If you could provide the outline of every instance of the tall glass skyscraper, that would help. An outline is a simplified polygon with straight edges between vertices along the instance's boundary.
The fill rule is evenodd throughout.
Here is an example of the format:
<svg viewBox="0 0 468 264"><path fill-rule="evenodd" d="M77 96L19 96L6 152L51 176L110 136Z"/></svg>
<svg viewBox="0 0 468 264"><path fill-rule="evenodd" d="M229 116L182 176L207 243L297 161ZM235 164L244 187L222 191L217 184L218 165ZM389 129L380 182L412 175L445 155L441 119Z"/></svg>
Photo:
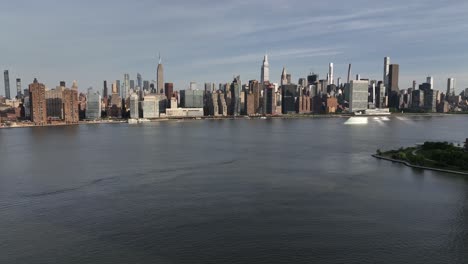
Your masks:
<svg viewBox="0 0 468 264"><path fill-rule="evenodd" d="M447 88L446 95L449 96L454 96L455 94L455 78L448 78L447 84Z"/></svg>
<svg viewBox="0 0 468 264"><path fill-rule="evenodd" d="M17 98L23 97L22 96L21 81L21 79L19 78L17 78L16 81L17 94Z"/></svg>
<svg viewBox="0 0 468 264"><path fill-rule="evenodd" d="M97 92L92 89L88 89L87 99L86 118L89 119L99 119L101 116L101 95Z"/></svg>
<svg viewBox="0 0 468 264"><path fill-rule="evenodd" d="M129 94L130 86L129 74L124 74L124 80L123 87L122 98L125 99L126 99Z"/></svg>
<svg viewBox="0 0 468 264"><path fill-rule="evenodd" d="M10 71L6 70L4 72L4 82L5 86L4 84L5 90L5 96L7 99L11 99L10 92L10 87L9 76L9 72Z"/></svg>

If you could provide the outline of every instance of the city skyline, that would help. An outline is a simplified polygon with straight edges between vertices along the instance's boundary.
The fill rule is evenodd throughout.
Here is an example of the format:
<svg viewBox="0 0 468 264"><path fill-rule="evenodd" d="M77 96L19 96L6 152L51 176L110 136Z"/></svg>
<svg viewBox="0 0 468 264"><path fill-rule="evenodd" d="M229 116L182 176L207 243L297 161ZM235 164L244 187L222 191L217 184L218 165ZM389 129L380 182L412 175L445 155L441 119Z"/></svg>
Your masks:
<svg viewBox="0 0 468 264"><path fill-rule="evenodd" d="M390 90L397 92L403 91L409 88L415 89L417 83L427 83L431 84L431 88L440 92L444 92L449 93L448 87L450 86L450 94L456 95L457 91L456 83L457 78L449 77L445 87L434 86L434 76L427 76L425 81L418 82L417 80L413 80L407 88L400 87L400 82L401 74L399 68L399 64L390 64L390 57L384 57L384 66L383 64L384 73L381 79L375 78L371 78L367 75L356 74L354 80L364 80L381 82ZM329 84L338 84L337 87L346 83L341 83L341 77L334 77L334 63L330 61L328 71L325 76L317 72L310 71L307 75L298 77L298 82L294 81L291 74L286 74L286 67L282 67L281 74L277 83L271 79L269 73L269 68L268 54L264 54L263 61L260 70L260 83L273 83L281 86L287 83L301 85L301 81L306 79L305 77L312 75L316 76L322 80L329 81ZM139 85L142 81L142 77L140 73L136 74L136 81L129 73L125 73L122 79L111 80L111 84L116 84L116 88L124 98L128 97L130 91L147 90L148 87ZM156 72L156 78L152 80L144 80L153 86L157 94L165 93L165 86L169 83L164 82L164 76L162 60L159 54ZM90 89L94 89L99 93L104 95L107 94L107 80L104 80L102 87L95 87L81 88L80 92L85 92ZM188 89L192 90L194 89L198 90L196 81L190 81L190 84L176 88L171 88L175 91ZM9 84L9 70L4 70L4 87L3 91L7 93L6 85ZM17 95L21 95L21 78L16 78L16 85ZM229 83L229 81L224 81L217 83L220 85ZM351 70L351 64L348 64L348 76ZM49 86L45 84L46 89L54 89L53 86ZM395 68L396 78L392 77ZM258 79L251 79L247 81L259 81ZM461 87L460 93L467 89ZM73 80L74 85L78 80ZM173 87L174 82L169 82ZM60 83L67 82L62 80ZM206 84L212 82L203 82ZM135 80L137 85L135 87Z"/></svg>
<svg viewBox="0 0 468 264"><path fill-rule="evenodd" d="M462 1L413 3L398 1L386 4L363 1L323 3L310 3L306 1L273 1L223 2L203 1L199 3L180 1L169 3L154 3L145 1L138 3L114 2L111 6L100 3L83 2L61 3L26 1L31 4L26 8L14 2L9 2L0 12L0 21L6 23L16 21L15 29L4 27L0 30L10 40L0 43L2 58L0 66L4 70L9 70L10 81L20 77L23 81L23 88L36 77L49 87L61 80L78 80L82 91L91 86L97 89L102 89L102 80L119 80L128 72L131 79L136 79L136 73L141 73L144 79L153 81L156 68L153 54L159 50L164 58L165 79L174 83L174 89L186 89L192 80L200 84L207 82L228 82L233 75L240 75L244 81L252 79L260 80L259 66L266 51L269 55L270 78L279 84L283 66L291 73L293 82L311 72L319 72L321 79L327 74L330 61L334 63L334 79L346 79L348 63L353 63L352 76L360 74L362 78L382 80L381 57L388 56L400 65L400 89L411 87L413 79L422 84L427 76L433 76L436 89L445 91L447 78L452 77L457 80L456 92L468 86L467 67L462 64L467 58L462 48L468 43L463 35L466 19L463 14L468 5ZM237 20L221 19L232 13L240 14ZM68 15L75 11L80 12L80 20ZM133 10L139 10L138 14L128 19L123 15L132 14ZM258 16L258 10L266 11L270 16ZM62 45L69 40L74 45ZM4 95L4 89L0 89L0 94Z"/></svg>

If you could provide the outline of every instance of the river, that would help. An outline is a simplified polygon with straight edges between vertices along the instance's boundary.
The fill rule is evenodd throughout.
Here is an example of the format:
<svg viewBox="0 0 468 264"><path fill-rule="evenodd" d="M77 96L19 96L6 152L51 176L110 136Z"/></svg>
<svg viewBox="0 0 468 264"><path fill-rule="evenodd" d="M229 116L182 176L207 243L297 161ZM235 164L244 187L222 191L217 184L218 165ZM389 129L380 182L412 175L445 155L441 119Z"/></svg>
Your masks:
<svg viewBox="0 0 468 264"><path fill-rule="evenodd" d="M0 129L0 263L419 263L466 263L468 259L468 177L415 169L370 157L378 149L392 149L432 140L463 142L468 136L468 116L413 116L357 118L350 121L345 118L251 120L206 120L158 122L135 125L109 124L11 129Z"/></svg>

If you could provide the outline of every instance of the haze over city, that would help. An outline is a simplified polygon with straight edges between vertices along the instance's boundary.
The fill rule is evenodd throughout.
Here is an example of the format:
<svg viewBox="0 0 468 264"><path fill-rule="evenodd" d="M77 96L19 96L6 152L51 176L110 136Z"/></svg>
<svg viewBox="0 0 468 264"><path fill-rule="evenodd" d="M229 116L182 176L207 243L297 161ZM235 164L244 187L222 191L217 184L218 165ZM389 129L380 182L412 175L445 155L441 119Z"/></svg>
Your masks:
<svg viewBox="0 0 468 264"><path fill-rule="evenodd" d="M174 82L176 89L186 89L192 80L199 83L231 81L233 75L240 75L243 80L259 79L261 62L264 54L269 53L271 81L279 82L283 66L287 67L295 81L313 71L326 76L329 62L334 62L336 77L346 78L348 62L353 64L353 74L360 74L364 78L381 80L382 72L382 58L387 55L400 64L400 89L410 87L413 80L423 82L427 76L433 76L436 89L444 90L448 76L456 78L458 91L468 86L468 67L464 63L468 58L464 48L468 45L466 14L468 3L464 1L392 1L386 2L364 1L279 1L139 1L135 3L131 1L98 2L94 1L47 1L10 1L2 5L0 16L2 41L0 45L1 54L0 69L9 69L11 78L21 77L25 84L30 83L36 77L48 86L54 86L61 80L77 80L82 91L91 86L101 90L103 80L121 79L124 73L130 73L133 79L138 71L147 79L156 79L157 53L161 52L165 68L165 79ZM4 89L0 89L0 94L4 96Z"/></svg>

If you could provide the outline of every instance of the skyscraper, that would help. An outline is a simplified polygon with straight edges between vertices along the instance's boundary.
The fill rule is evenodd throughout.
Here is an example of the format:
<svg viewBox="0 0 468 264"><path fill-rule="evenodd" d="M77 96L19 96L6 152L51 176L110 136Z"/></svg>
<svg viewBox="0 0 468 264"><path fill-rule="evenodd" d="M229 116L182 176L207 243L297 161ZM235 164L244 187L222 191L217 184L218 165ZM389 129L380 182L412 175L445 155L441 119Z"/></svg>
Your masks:
<svg viewBox="0 0 468 264"><path fill-rule="evenodd" d="M157 68L157 93L161 93L161 91L164 91L164 82L163 71L163 67L161 57L159 54L159 62Z"/></svg>
<svg viewBox="0 0 468 264"><path fill-rule="evenodd" d="M303 78L299 78L298 82L298 86L299 85L303 87L307 87L307 79Z"/></svg>
<svg viewBox="0 0 468 264"><path fill-rule="evenodd" d="M165 83L165 89L164 89L166 97L167 97L169 104L170 102L170 101L173 95L173 83Z"/></svg>
<svg viewBox="0 0 468 264"><path fill-rule="evenodd" d="M42 125L46 124L47 120L46 102L45 95L45 85L38 82L36 78L35 78L32 84L29 85L30 112L31 120L33 122L37 125Z"/></svg>
<svg viewBox="0 0 468 264"><path fill-rule="evenodd" d="M205 83L204 86L204 91L205 93L210 92L211 92L212 88L212 84L210 83Z"/></svg>
<svg viewBox="0 0 468 264"><path fill-rule="evenodd" d="M241 84L240 76L236 76L230 86L231 100L231 104L229 108L228 109L228 115L238 116L240 113L241 108L240 93L242 85Z"/></svg>
<svg viewBox="0 0 468 264"><path fill-rule="evenodd" d="M349 64L348 71L347 79L347 83L351 82L350 81L351 75L351 70L352 64Z"/></svg>
<svg viewBox="0 0 468 264"><path fill-rule="evenodd" d="M384 69L383 82L385 87L388 87L389 85L389 78L390 62L390 57L385 57L384 60Z"/></svg>
<svg viewBox="0 0 468 264"><path fill-rule="evenodd" d="M268 56L267 53L264 57L263 64L261 68L261 82L262 84L269 81L269 67Z"/></svg>
<svg viewBox="0 0 468 264"><path fill-rule="evenodd" d="M399 107L399 65L397 64L390 64L389 69L389 78L388 76L389 82L389 86L387 87L388 105L390 108L394 108L398 109Z"/></svg>
<svg viewBox="0 0 468 264"><path fill-rule="evenodd" d="M137 73L137 86L140 88L138 89L143 89L142 77L140 73Z"/></svg>
<svg viewBox="0 0 468 264"><path fill-rule="evenodd" d="M103 96L104 98L108 97L108 92L107 81L104 81L103 84Z"/></svg>
<svg viewBox="0 0 468 264"><path fill-rule="evenodd" d="M127 97L129 94L130 85L129 80L129 74L127 73L125 74L124 75L124 81L123 86L122 97L123 99L127 99Z"/></svg>
<svg viewBox="0 0 468 264"><path fill-rule="evenodd" d="M434 89L434 78L432 76L428 76L426 79L426 83L427 83L431 85L431 89Z"/></svg>
<svg viewBox="0 0 468 264"><path fill-rule="evenodd" d="M252 80L250 81L249 82L249 90L252 91L253 95L253 100L254 114L260 114L260 102L262 87L263 85L258 82L257 80Z"/></svg>
<svg viewBox="0 0 468 264"><path fill-rule="evenodd" d="M268 82L264 84L263 101L263 114L266 115L272 115L276 114L276 99L274 89L274 85Z"/></svg>
<svg viewBox="0 0 468 264"><path fill-rule="evenodd" d="M284 66L282 71L281 78L281 85L285 85L288 84L287 75L285 67Z"/></svg>
<svg viewBox="0 0 468 264"><path fill-rule="evenodd" d="M150 89L150 82L148 80L144 80L146 81L143 81L143 90L145 91L149 91Z"/></svg>
<svg viewBox="0 0 468 264"><path fill-rule="evenodd" d="M388 77L389 81L388 90L390 95L390 91L399 92L399 65L397 64L390 64L389 67L389 73Z"/></svg>
<svg viewBox="0 0 468 264"><path fill-rule="evenodd" d="M112 85L112 95L118 94L117 84L115 81Z"/></svg>
<svg viewBox="0 0 468 264"><path fill-rule="evenodd" d="M121 85L120 80L116 80L115 82L117 90L117 94L121 95L119 96L123 95L120 93L122 92L121 89Z"/></svg>
<svg viewBox="0 0 468 264"><path fill-rule="evenodd" d="M349 102L349 112L353 113L353 112L365 110L368 108L368 92L369 82L367 81L355 80L351 80L349 86L349 97L350 95Z"/></svg>
<svg viewBox="0 0 468 264"><path fill-rule="evenodd" d="M312 85L316 83L316 81L317 83L319 79L319 75L314 73L310 73L307 77L307 83L310 85Z"/></svg>
<svg viewBox="0 0 468 264"><path fill-rule="evenodd" d="M447 91L446 95L449 96L454 96L455 94L455 78L448 78L447 85Z"/></svg>
<svg viewBox="0 0 468 264"><path fill-rule="evenodd" d="M295 113L297 109L296 108L296 102L298 95L298 89L297 85L291 84L285 84L281 86L281 93L282 91L281 100L281 110L283 114L286 114Z"/></svg>
<svg viewBox="0 0 468 264"><path fill-rule="evenodd" d="M135 119L139 118L139 98L137 94L133 93L130 97L130 117Z"/></svg>
<svg viewBox="0 0 468 264"><path fill-rule="evenodd" d="M64 115L63 108L64 103L63 98L63 91L65 88L64 84L59 86L55 88L57 89L46 90L45 93L46 107L47 117L50 118L59 119L63 119L63 113Z"/></svg>
<svg viewBox="0 0 468 264"><path fill-rule="evenodd" d="M101 98L100 94L92 89L89 89L87 95L87 99L86 118L89 119L99 119L101 116Z"/></svg>
<svg viewBox="0 0 468 264"><path fill-rule="evenodd" d="M20 78L17 78L16 81L17 97L18 98L22 97L21 80Z"/></svg>
<svg viewBox="0 0 468 264"><path fill-rule="evenodd" d="M78 89L77 82L73 81L72 87L71 89L67 88L63 90L63 111L64 121L68 124L77 124L79 120L78 94Z"/></svg>
<svg viewBox="0 0 468 264"><path fill-rule="evenodd" d="M329 65L329 75L330 81L329 79L329 84L335 84L334 81L334 65L335 64L331 63Z"/></svg>
<svg viewBox="0 0 468 264"><path fill-rule="evenodd" d="M196 90L197 88L197 83L195 82L190 82L190 90Z"/></svg>
<svg viewBox="0 0 468 264"><path fill-rule="evenodd" d="M130 89L134 91L135 89L135 80L130 80Z"/></svg>
<svg viewBox="0 0 468 264"><path fill-rule="evenodd" d="M429 83L424 83L420 85L419 86L419 91L423 91L424 101L423 107L426 111L431 112L435 112L436 110L437 99L438 91L434 90L431 84Z"/></svg>
<svg viewBox="0 0 468 264"><path fill-rule="evenodd" d="M9 72L10 71L6 70L4 72L4 79L5 95L6 99L11 99L10 92L10 87L9 76Z"/></svg>

